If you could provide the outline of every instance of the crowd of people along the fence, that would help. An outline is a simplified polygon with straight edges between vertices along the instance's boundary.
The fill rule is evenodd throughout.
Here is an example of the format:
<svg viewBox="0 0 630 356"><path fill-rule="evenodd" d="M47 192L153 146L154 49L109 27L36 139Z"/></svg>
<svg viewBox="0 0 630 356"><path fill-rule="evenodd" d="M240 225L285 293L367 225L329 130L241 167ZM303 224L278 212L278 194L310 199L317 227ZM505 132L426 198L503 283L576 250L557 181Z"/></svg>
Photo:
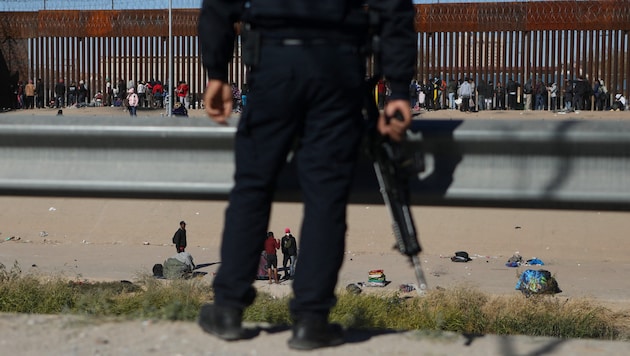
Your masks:
<svg viewBox="0 0 630 356"><path fill-rule="evenodd" d="M510 78L505 84L499 81L495 83L491 80L475 80L469 77L465 77L457 80L452 77L444 80L436 77L420 82L413 80L409 86L410 103L415 110L424 110L428 111L444 109L459 110L465 112L472 112L486 110L547 110L557 112L570 112L584 110L611 111L622 111L628 109L628 104L626 99L620 91L610 92L606 86L603 79L596 79L592 85L583 75L574 79L565 81L562 86L555 82L546 83L539 79L529 78L523 84ZM386 81L380 81L375 89L378 103L381 108L387 99L388 90Z"/></svg>
<svg viewBox="0 0 630 356"><path fill-rule="evenodd" d="M570 112L584 110L611 111L623 111L629 109L627 100L620 90L610 92L603 79L596 79L592 83L582 75L574 79L568 79L561 83L546 83L539 79L529 78L522 84L510 78L506 83L474 79L470 77L464 77L460 79L432 77L421 82L414 80L410 83L409 90L411 104L414 109L427 111L447 109L469 112L488 110L545 110L561 112ZM89 87L84 80L68 82L62 78L47 87L40 77L35 81L31 80L18 82L15 88L15 109L54 108L95 106L118 107L128 110L128 101L129 89L133 88L138 97L138 109L164 109L168 99L168 90L160 80L124 80L112 81L107 77L104 88L91 96ZM175 99L173 113L179 116L187 116L187 109L192 107L201 108L196 99L191 95L189 85L181 79L174 88ZM242 111L247 101L247 85L243 84L242 90L232 82L233 106L235 114ZM383 108L390 92L387 81L381 79L374 90L379 108Z"/></svg>
<svg viewBox="0 0 630 356"><path fill-rule="evenodd" d="M53 108L58 109L70 107L104 106L128 108L127 101L129 90L133 88L138 97L138 108L164 108L168 91L160 80L153 79L146 81L123 80L113 81L106 77L103 89L97 88L95 93L91 95L88 83L83 80L76 81L59 78L49 85L40 78L35 81L29 80L25 83L21 80L14 86L15 104L11 109ZM179 81L178 86L173 88L178 100L185 106L190 106L190 94L188 84L184 81Z"/></svg>

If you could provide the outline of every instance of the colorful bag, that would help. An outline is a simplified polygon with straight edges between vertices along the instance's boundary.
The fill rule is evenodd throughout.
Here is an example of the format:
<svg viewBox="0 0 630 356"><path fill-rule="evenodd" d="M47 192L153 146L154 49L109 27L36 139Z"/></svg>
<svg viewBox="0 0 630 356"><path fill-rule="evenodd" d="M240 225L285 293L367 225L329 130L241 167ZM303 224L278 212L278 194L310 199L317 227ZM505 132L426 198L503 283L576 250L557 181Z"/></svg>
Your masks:
<svg viewBox="0 0 630 356"><path fill-rule="evenodd" d="M554 294L563 292L560 289L556 280L548 270L534 270L528 269L522 273L516 285L515 289L520 291L527 296L534 294Z"/></svg>

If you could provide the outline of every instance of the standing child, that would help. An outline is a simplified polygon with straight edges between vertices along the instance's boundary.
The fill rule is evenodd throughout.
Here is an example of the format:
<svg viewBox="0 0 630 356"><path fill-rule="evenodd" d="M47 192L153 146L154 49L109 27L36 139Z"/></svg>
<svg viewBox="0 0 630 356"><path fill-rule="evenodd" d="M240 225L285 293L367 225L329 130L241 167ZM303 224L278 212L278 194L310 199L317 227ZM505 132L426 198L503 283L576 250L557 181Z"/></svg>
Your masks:
<svg viewBox="0 0 630 356"><path fill-rule="evenodd" d="M139 105L139 98L137 94L135 93L133 88L130 88L128 91L127 101L128 103L130 116L137 116L137 112L136 114L138 103Z"/></svg>

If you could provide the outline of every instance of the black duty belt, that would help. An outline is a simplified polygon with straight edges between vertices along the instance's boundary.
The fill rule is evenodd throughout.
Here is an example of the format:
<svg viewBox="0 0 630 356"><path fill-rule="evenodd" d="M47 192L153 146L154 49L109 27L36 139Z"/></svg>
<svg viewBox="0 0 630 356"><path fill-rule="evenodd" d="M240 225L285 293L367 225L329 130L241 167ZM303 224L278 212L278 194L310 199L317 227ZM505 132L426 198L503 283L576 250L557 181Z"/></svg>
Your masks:
<svg viewBox="0 0 630 356"><path fill-rule="evenodd" d="M344 41L334 40L326 38L306 38L290 37L282 38L268 37L263 35L261 39L261 43L270 45L293 46L310 46L333 45L358 45L349 41Z"/></svg>

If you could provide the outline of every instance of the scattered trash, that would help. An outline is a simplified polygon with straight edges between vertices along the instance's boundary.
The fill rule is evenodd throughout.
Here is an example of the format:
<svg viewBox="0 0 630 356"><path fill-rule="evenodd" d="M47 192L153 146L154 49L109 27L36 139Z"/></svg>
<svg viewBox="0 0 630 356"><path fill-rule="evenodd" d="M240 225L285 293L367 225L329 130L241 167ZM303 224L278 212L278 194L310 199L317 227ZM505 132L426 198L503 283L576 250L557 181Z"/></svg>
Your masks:
<svg viewBox="0 0 630 356"><path fill-rule="evenodd" d="M351 283L346 286L346 291L351 294L357 295L361 293L362 291L361 287L359 284L355 283Z"/></svg>
<svg viewBox="0 0 630 356"><path fill-rule="evenodd" d="M369 282L369 281L363 284L366 287L384 287L391 283L390 281L376 282Z"/></svg>
<svg viewBox="0 0 630 356"><path fill-rule="evenodd" d="M41 236L39 237L47 237L48 235L49 234L45 231L40 231L39 235Z"/></svg>
<svg viewBox="0 0 630 356"><path fill-rule="evenodd" d="M52 211L56 211L56 208L52 207L51 206L48 210L52 212Z"/></svg>
<svg viewBox="0 0 630 356"><path fill-rule="evenodd" d="M522 264L523 260L522 256L517 252L516 252L513 256L509 258L506 264L507 267L518 267Z"/></svg>
<svg viewBox="0 0 630 356"><path fill-rule="evenodd" d="M556 280L548 270L534 270L528 269L521 274L517 283L515 289L520 291L527 296L534 294L554 294L563 292L560 289Z"/></svg>
<svg viewBox="0 0 630 356"><path fill-rule="evenodd" d="M401 284L399 287L399 291L405 293L411 292L417 289L412 285L408 284Z"/></svg>
<svg viewBox="0 0 630 356"><path fill-rule="evenodd" d="M467 262L472 260L467 252L463 251L457 251L454 256L451 257L451 261L454 262Z"/></svg>
<svg viewBox="0 0 630 356"><path fill-rule="evenodd" d="M144 240L143 245L150 245L150 242L146 241L145 242Z"/></svg>
<svg viewBox="0 0 630 356"><path fill-rule="evenodd" d="M531 259L530 259L525 262L525 266L542 265L544 265L544 262L541 260L535 257Z"/></svg>

